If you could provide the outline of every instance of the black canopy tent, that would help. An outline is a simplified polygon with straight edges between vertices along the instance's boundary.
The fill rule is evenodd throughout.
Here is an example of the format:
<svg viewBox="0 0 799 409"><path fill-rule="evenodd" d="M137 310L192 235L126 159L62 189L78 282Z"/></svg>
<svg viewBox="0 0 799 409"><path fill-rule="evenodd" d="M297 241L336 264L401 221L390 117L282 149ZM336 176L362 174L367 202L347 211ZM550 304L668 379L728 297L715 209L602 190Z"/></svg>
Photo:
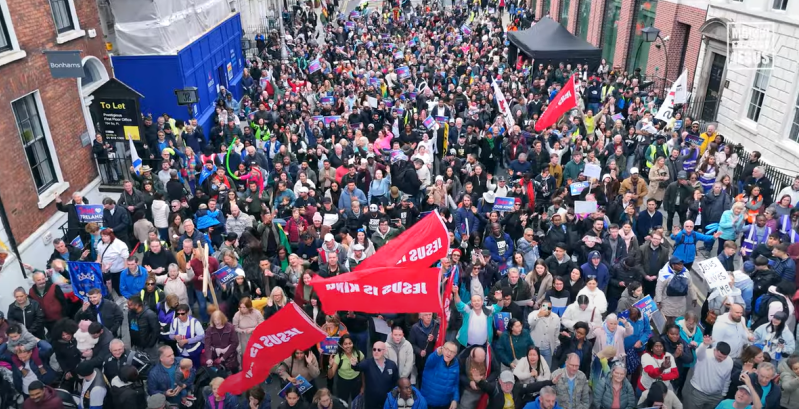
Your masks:
<svg viewBox="0 0 799 409"><path fill-rule="evenodd" d="M554 68L560 63L570 63L573 67L577 64L588 64L590 70L594 70L601 62L602 50L575 36L560 24L549 17L544 17L530 28L526 30L509 32L508 37L510 43L509 50L509 61L515 62L520 52L528 58L534 59L535 65L542 64L552 64Z"/></svg>

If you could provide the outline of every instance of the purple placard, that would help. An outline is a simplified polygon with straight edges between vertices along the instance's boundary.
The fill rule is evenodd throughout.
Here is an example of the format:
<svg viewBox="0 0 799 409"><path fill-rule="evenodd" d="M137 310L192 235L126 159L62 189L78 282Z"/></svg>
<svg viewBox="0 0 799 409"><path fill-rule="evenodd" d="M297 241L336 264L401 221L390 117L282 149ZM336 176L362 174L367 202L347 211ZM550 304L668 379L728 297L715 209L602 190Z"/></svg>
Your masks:
<svg viewBox="0 0 799 409"><path fill-rule="evenodd" d="M323 104L330 104L330 105L334 104L335 101L335 97L329 96L325 96L327 97L321 97L320 99L320 103Z"/></svg>
<svg viewBox="0 0 799 409"><path fill-rule="evenodd" d="M442 124L447 122L450 119L446 116L435 116L435 118L437 122Z"/></svg>
<svg viewBox="0 0 799 409"><path fill-rule="evenodd" d="M472 35L472 31L468 26L464 25L461 28L461 30L465 36L470 36Z"/></svg>
<svg viewBox="0 0 799 409"><path fill-rule="evenodd" d="M309 73L313 74L315 72L320 70L321 68L321 64L319 60L320 59L316 59L310 62L308 67Z"/></svg>
<svg viewBox="0 0 799 409"><path fill-rule="evenodd" d="M342 117L338 116L326 116L325 115L324 120L325 125L329 125L330 123L338 121Z"/></svg>
<svg viewBox="0 0 799 409"><path fill-rule="evenodd" d="M233 269L229 267L223 267L213 273L213 278L217 280L221 284L226 285L234 280L238 276Z"/></svg>
<svg viewBox="0 0 799 409"><path fill-rule="evenodd" d="M321 121L324 121L324 116L318 115L316 116L312 116L311 118L314 124L316 124Z"/></svg>
<svg viewBox="0 0 799 409"><path fill-rule="evenodd" d="M433 128L435 124L435 120L433 117L429 116L423 121L423 125L428 129L432 129Z"/></svg>
<svg viewBox="0 0 799 409"><path fill-rule="evenodd" d="M688 134L685 138L685 142L696 145L701 145L701 139L699 136Z"/></svg>
<svg viewBox="0 0 799 409"><path fill-rule="evenodd" d="M399 78L402 79L408 78L411 76L409 67L405 66L401 66L396 69L396 72ZM415 98L415 97L416 96L412 97Z"/></svg>
<svg viewBox="0 0 799 409"><path fill-rule="evenodd" d="M395 60L400 60L404 59L404 54L402 51L398 51L393 54Z"/></svg>

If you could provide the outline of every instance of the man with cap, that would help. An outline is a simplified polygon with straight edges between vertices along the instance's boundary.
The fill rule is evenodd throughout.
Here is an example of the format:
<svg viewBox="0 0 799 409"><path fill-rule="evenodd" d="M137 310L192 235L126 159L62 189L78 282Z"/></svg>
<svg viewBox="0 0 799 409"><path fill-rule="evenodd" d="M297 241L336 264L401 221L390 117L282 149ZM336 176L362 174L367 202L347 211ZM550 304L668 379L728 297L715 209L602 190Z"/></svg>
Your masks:
<svg viewBox="0 0 799 409"><path fill-rule="evenodd" d="M677 317L681 316L686 312L687 299L689 299L694 307L698 306L694 289L691 282L691 275L685 267L683 261L678 257L672 256L669 261L669 265L664 267L660 272L657 283L654 298L659 310L663 313L669 323L673 323Z"/></svg>
<svg viewBox="0 0 799 409"><path fill-rule="evenodd" d="M634 196L632 197L636 202L636 208L640 208L643 203L644 198L647 196L648 190L647 183L640 177L638 168L633 166L630 170L630 176L622 181L618 193L623 194L629 191Z"/></svg>
<svg viewBox="0 0 799 409"><path fill-rule="evenodd" d="M727 399L720 402L716 407L716 409L760 409L764 407L760 396L756 391L749 376L744 376L743 379L744 384L738 386L735 394L734 399Z"/></svg>
<svg viewBox="0 0 799 409"><path fill-rule="evenodd" d="M76 373L82 381L80 385L80 394L79 409L102 409L107 392L108 387L100 370L93 365L88 361L79 363L76 369Z"/></svg>
<svg viewBox="0 0 799 409"><path fill-rule="evenodd" d="M399 219L401 225L405 228L411 227L418 219L420 212L417 207L415 207L409 196L404 193L401 197L400 206L393 209L390 214L392 218Z"/></svg>
<svg viewBox="0 0 799 409"><path fill-rule="evenodd" d="M656 142L647 147L645 155L647 168L651 169L654 164L659 157L664 157L664 158L669 156L669 150L667 145L665 144L666 140L666 136L662 133L657 135Z"/></svg>
<svg viewBox="0 0 799 409"><path fill-rule="evenodd" d="M666 223L668 232L672 230L675 213L678 215L680 225L685 223L688 206L688 201L693 199L693 194L694 188L687 182L687 172L680 170L677 174L677 180L668 185L664 193L663 206L667 213Z"/></svg>
<svg viewBox="0 0 799 409"><path fill-rule="evenodd" d="M731 381L731 373L733 366L733 361L730 355L731 349L729 344L723 341L717 343L715 348L711 348L715 338L705 334L702 345L695 350L696 360L693 377L685 385L682 392L684 409L714 409L725 396Z"/></svg>
<svg viewBox="0 0 799 409"><path fill-rule="evenodd" d="M364 251L365 250L363 244L357 243L352 246L352 255L348 258L349 268L352 269L362 263L366 258Z"/></svg>

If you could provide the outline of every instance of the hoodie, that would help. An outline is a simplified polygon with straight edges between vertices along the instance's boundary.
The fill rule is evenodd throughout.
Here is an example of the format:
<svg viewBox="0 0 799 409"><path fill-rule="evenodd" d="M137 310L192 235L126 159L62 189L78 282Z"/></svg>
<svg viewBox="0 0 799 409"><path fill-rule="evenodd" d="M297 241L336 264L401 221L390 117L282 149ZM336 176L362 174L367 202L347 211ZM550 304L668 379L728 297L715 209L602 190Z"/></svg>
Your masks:
<svg viewBox="0 0 799 409"><path fill-rule="evenodd" d="M712 331L712 338L718 342L723 340L730 346L731 350L729 357L734 359L739 358L744 347L749 344L748 336L750 335L743 318L738 322L730 320L729 313L725 313L717 318Z"/></svg>
<svg viewBox="0 0 799 409"><path fill-rule="evenodd" d="M111 396L113 403L115 409L138 409L146 407L147 396L142 385L138 383L123 382L117 375L111 382L110 389Z"/></svg>
<svg viewBox="0 0 799 409"><path fill-rule="evenodd" d="M16 349L18 346L22 346L25 350L30 351L37 346L38 341L36 337L32 334L23 326L21 326L21 334L19 338L15 341L8 338L7 342L8 350L12 351Z"/></svg>
<svg viewBox="0 0 799 409"><path fill-rule="evenodd" d="M590 276L595 276L597 280L598 288L605 292L610 281L610 274L607 266L602 261L595 267L591 261L595 256L601 259L600 253L595 250L588 253L588 262L581 265L582 278L586 280Z"/></svg>
<svg viewBox="0 0 799 409"><path fill-rule="evenodd" d="M59 409L64 408L63 401L56 393L54 389L50 386L44 386L44 394L41 400L35 401L29 398L24 401L22 408L25 409Z"/></svg>
<svg viewBox="0 0 799 409"><path fill-rule="evenodd" d="M396 363L399 369L399 374L400 378L410 378L411 384L415 384L416 378L414 360L414 352L413 347L410 342L403 337L399 343L395 343L391 334L390 334L386 342L387 347L387 353L386 358Z"/></svg>

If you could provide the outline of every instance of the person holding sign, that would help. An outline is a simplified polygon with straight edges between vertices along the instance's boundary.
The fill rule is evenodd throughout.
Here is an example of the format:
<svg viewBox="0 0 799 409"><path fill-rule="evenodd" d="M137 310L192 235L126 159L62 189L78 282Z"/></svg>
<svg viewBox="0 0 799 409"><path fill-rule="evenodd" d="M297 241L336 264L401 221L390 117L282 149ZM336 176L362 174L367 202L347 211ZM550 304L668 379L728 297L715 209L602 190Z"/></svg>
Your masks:
<svg viewBox="0 0 799 409"><path fill-rule="evenodd" d="M360 372L355 369L357 364L365 359L365 355L360 351L354 348L354 342L349 334L343 334L338 341L338 349L331 359L327 373L329 384L335 383L336 395L342 399L349 401L353 399L360 393L361 387L361 379Z"/></svg>
<svg viewBox="0 0 799 409"><path fill-rule="evenodd" d="M290 383L297 387L303 383L303 380L307 380L312 385L310 389L305 391L306 396L310 397L316 392L315 379L320 373L319 364L314 354L309 351L295 350L292 355L282 361L278 366L276 371L281 380L281 385L287 385Z"/></svg>

